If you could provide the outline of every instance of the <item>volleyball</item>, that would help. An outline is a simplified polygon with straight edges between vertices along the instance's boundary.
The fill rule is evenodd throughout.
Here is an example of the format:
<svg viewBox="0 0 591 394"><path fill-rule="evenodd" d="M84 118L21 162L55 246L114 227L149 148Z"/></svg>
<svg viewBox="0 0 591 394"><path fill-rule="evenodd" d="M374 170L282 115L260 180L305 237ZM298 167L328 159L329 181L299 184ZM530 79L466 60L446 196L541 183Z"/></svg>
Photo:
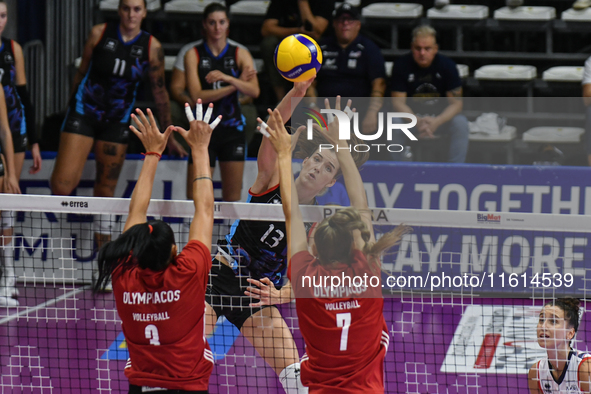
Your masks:
<svg viewBox="0 0 591 394"><path fill-rule="evenodd" d="M275 65L279 73L286 79L293 82L298 82L307 80L315 76L322 64L322 52L315 40L308 36L303 34L294 34L285 38L280 42L275 51L274 58Z"/></svg>

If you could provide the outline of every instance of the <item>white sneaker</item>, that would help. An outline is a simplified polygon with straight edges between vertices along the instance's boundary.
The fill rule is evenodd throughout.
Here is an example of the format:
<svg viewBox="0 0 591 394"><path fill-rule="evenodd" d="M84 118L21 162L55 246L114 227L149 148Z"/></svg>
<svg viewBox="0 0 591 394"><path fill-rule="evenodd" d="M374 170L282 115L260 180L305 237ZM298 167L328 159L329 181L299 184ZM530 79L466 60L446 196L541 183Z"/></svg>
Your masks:
<svg viewBox="0 0 591 394"><path fill-rule="evenodd" d="M587 8L591 7L591 0L576 0L573 5L573 9L578 10L583 10Z"/></svg>
<svg viewBox="0 0 591 394"><path fill-rule="evenodd" d="M522 6L524 2L523 0L506 0L506 6L510 8L516 8Z"/></svg>
<svg viewBox="0 0 591 394"><path fill-rule="evenodd" d="M19 301L9 297L0 296L0 306L15 307L19 306Z"/></svg>
<svg viewBox="0 0 591 394"><path fill-rule="evenodd" d="M435 0L434 7L438 9L441 9L450 4L450 0Z"/></svg>

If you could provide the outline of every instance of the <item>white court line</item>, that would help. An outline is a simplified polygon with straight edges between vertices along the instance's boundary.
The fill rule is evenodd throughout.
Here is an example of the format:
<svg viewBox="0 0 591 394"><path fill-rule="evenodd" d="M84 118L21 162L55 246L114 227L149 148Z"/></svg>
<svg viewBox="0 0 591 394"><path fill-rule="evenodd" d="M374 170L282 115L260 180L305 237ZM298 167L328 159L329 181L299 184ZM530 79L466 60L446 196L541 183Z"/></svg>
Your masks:
<svg viewBox="0 0 591 394"><path fill-rule="evenodd" d="M43 308L47 307L65 299L69 297L77 294L83 291L92 288L89 286L84 286L82 287L64 294L58 297L40 304L34 307L29 307L13 315L10 315L0 320L0 325L9 322L18 318L21 316L25 316L33 312Z"/></svg>

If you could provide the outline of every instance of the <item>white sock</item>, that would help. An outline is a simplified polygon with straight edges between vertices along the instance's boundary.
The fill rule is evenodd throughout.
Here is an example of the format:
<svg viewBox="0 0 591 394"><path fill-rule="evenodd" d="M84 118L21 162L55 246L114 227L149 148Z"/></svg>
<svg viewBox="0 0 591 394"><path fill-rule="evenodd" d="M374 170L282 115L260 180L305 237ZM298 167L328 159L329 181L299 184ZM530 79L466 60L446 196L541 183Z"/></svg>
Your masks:
<svg viewBox="0 0 591 394"><path fill-rule="evenodd" d="M287 394L308 394L308 388L303 386L300 376L300 363L295 363L286 367L279 375L279 379L286 393Z"/></svg>
<svg viewBox="0 0 591 394"><path fill-rule="evenodd" d="M11 239L10 243L9 243L0 248L1 253L0 257L2 260L4 271L3 272L6 278L5 283L7 287L14 287L16 282L14 263L14 250Z"/></svg>
<svg viewBox="0 0 591 394"><path fill-rule="evenodd" d="M0 214L0 228L3 229L10 229L14 227L14 216L12 211L2 211Z"/></svg>
<svg viewBox="0 0 591 394"><path fill-rule="evenodd" d="M94 216L93 226L94 232L103 235L111 235L116 216L117 215L101 214Z"/></svg>

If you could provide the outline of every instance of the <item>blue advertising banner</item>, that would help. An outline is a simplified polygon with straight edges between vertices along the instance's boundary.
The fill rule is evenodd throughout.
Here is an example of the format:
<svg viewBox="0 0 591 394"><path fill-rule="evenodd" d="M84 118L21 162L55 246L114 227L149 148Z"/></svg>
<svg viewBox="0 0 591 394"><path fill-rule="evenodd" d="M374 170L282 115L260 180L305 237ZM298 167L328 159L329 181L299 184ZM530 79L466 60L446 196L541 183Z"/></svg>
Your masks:
<svg viewBox="0 0 591 394"><path fill-rule="evenodd" d="M370 206L390 208L458 210L498 212L516 212L570 214L591 214L591 169L583 167L535 166L456 165L452 164L392 162L368 162L362 168L361 172Z"/></svg>
<svg viewBox="0 0 591 394"><path fill-rule="evenodd" d="M526 231L502 229L503 213L510 212L586 215L591 213L591 169L580 167L557 167L465 165L418 163L366 163L361 171L370 206L388 208L474 211L475 223L486 223L489 227L453 228L453 213L450 213L450 227L413 226L413 233L404 236L397 253L385 255L382 268L391 275L385 286L395 293L401 290L448 291L467 293L495 293L534 294L545 292L570 295L584 292L587 275L585 264L591 257L590 235L577 229L572 232L553 231L551 218L537 230ZM393 226L383 226L382 233L391 230Z"/></svg>

